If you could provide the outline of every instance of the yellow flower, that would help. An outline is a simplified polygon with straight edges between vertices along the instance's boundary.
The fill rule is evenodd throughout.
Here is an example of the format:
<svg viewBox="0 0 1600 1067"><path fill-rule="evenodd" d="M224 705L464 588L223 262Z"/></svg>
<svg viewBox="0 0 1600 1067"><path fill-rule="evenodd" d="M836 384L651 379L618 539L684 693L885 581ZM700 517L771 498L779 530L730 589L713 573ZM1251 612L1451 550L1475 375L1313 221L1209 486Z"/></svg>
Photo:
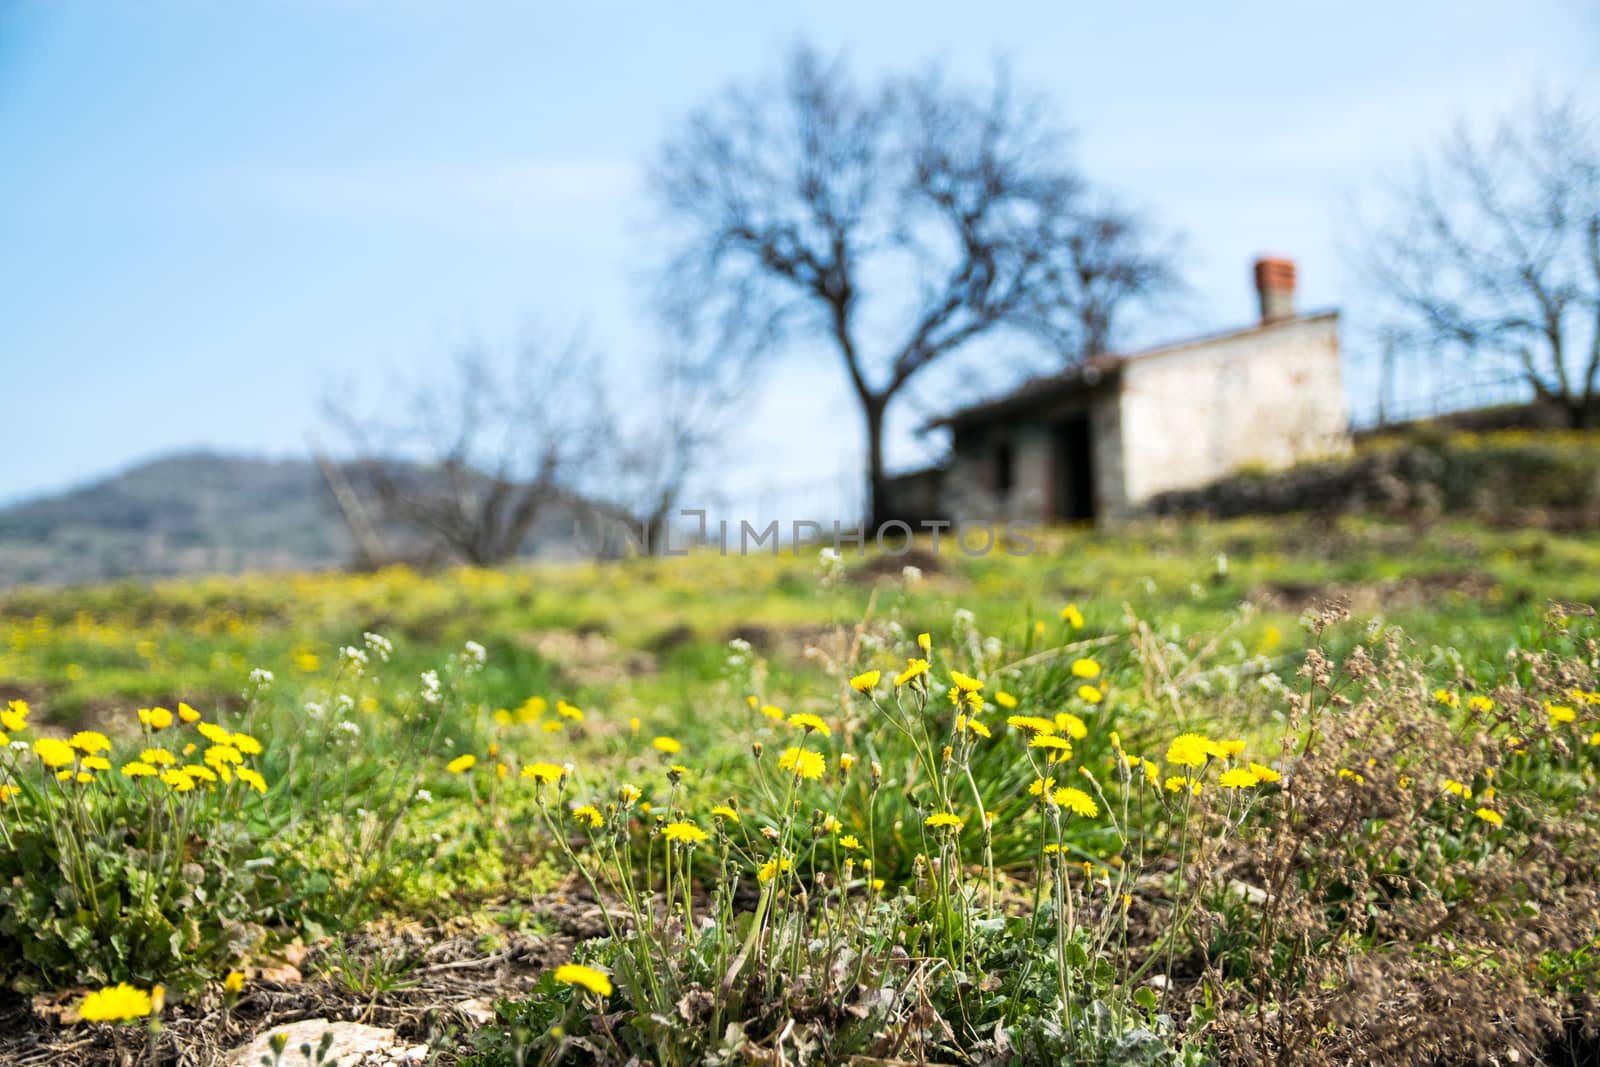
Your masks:
<svg viewBox="0 0 1600 1067"><path fill-rule="evenodd" d="M772 720L782 722L785 717L785 713L782 708L772 704L765 704L758 709L762 714Z"/></svg>
<svg viewBox="0 0 1600 1067"><path fill-rule="evenodd" d="M1481 820L1497 827L1503 825L1503 818L1501 814L1487 807L1478 807L1474 813L1477 818Z"/></svg>
<svg viewBox="0 0 1600 1067"><path fill-rule="evenodd" d="M121 766L120 773L129 778L154 776L159 773L154 765L140 761L131 761Z"/></svg>
<svg viewBox="0 0 1600 1067"><path fill-rule="evenodd" d="M711 814L716 817L728 820L736 823L741 821L740 817L736 811L731 807L727 805L719 805L711 808Z"/></svg>
<svg viewBox="0 0 1600 1067"><path fill-rule="evenodd" d="M1055 715L1054 720L1057 730L1065 733L1075 740L1082 740L1088 736L1088 728L1081 718L1069 712L1060 712Z"/></svg>
<svg viewBox="0 0 1600 1067"><path fill-rule="evenodd" d="M1183 776L1171 776L1165 779L1164 787L1167 791L1175 793L1180 792L1187 786L1190 785L1190 780Z"/></svg>
<svg viewBox="0 0 1600 1067"><path fill-rule="evenodd" d="M554 784L560 781L564 774L564 769L557 765L545 762L537 762L521 768L520 777L532 779L541 784Z"/></svg>
<svg viewBox="0 0 1600 1067"><path fill-rule="evenodd" d="M20 732L27 728L27 720L29 713L29 706L25 700L13 700L8 702L5 708L0 711L0 722L7 731Z"/></svg>
<svg viewBox="0 0 1600 1067"><path fill-rule="evenodd" d="M925 656L931 654L932 643L931 640L931 634L927 632L918 633L917 640L918 646Z"/></svg>
<svg viewBox="0 0 1600 1067"><path fill-rule="evenodd" d="M895 687L902 686L926 674L930 668L927 659L909 659L905 670L895 677L894 682Z"/></svg>
<svg viewBox="0 0 1600 1067"><path fill-rule="evenodd" d="M1051 797L1057 805L1085 818L1093 818L1098 816L1098 807L1093 798L1083 790L1072 787L1065 787L1054 792Z"/></svg>
<svg viewBox="0 0 1600 1067"><path fill-rule="evenodd" d="M1213 742L1198 734L1188 733L1177 736L1170 744L1166 754L1166 762L1180 766L1201 767L1212 757L1222 755L1222 750Z"/></svg>
<svg viewBox="0 0 1600 1067"><path fill-rule="evenodd" d="M958 816L945 812L940 812L928 816L925 821L926 826L933 829L946 828L958 833L964 828L964 822Z"/></svg>
<svg viewBox="0 0 1600 1067"><path fill-rule="evenodd" d="M208 783L215 783L218 779L217 774L209 768L201 765L188 764L180 768L183 773L196 780Z"/></svg>
<svg viewBox="0 0 1600 1067"><path fill-rule="evenodd" d="M1101 672L1101 667L1095 660L1087 658L1081 658L1074 661L1071 667L1072 674L1078 677L1089 679L1097 678Z"/></svg>
<svg viewBox="0 0 1600 1067"><path fill-rule="evenodd" d="M580 722L584 720L584 711L564 700L557 700L556 711L559 716L568 720Z"/></svg>
<svg viewBox="0 0 1600 1067"><path fill-rule="evenodd" d="M762 884L770 882L779 871L786 872L791 869L791 862L786 858L775 858L767 861L758 868L757 875L758 882Z"/></svg>
<svg viewBox="0 0 1600 1067"><path fill-rule="evenodd" d="M652 741L652 746L661 753L669 755L675 755L681 752L682 746L680 742L669 736L657 736Z"/></svg>
<svg viewBox="0 0 1600 1067"><path fill-rule="evenodd" d="M169 766L176 763L176 757L171 753L163 749L151 748L141 751L140 759L144 762L159 766Z"/></svg>
<svg viewBox="0 0 1600 1067"><path fill-rule="evenodd" d="M248 767L238 767L235 772L241 781L257 792L264 794L267 790L267 785L263 776L253 769Z"/></svg>
<svg viewBox="0 0 1600 1067"><path fill-rule="evenodd" d="M255 738L247 734L235 733L232 737L231 742L233 746L246 755L260 755L263 750L261 743Z"/></svg>
<svg viewBox="0 0 1600 1067"><path fill-rule="evenodd" d="M223 986L225 993L231 996L238 996L243 989L245 977L242 971L230 971L224 979Z"/></svg>
<svg viewBox="0 0 1600 1067"><path fill-rule="evenodd" d="M1037 734L1031 739L1029 747L1034 748L1048 749L1062 753L1061 758L1070 758L1073 749L1069 740L1050 734Z"/></svg>
<svg viewBox="0 0 1600 1067"><path fill-rule="evenodd" d="M96 1022L128 1021L149 1016L153 1006L150 994L124 983L120 983L88 994L79 1009L80 1016L87 1021Z"/></svg>
<svg viewBox="0 0 1600 1067"><path fill-rule="evenodd" d="M1098 704L1104 699L1104 692L1100 689L1088 684L1079 687L1077 691L1079 698L1090 704Z"/></svg>
<svg viewBox="0 0 1600 1067"><path fill-rule="evenodd" d="M849 684L856 692L867 693L874 689L881 679L882 674L881 670L869 670L851 678Z"/></svg>
<svg viewBox="0 0 1600 1067"><path fill-rule="evenodd" d="M601 997L608 997L612 994L613 988L608 976L602 971L582 965L569 963L557 967L554 977L556 981L566 984L581 987Z"/></svg>
<svg viewBox="0 0 1600 1067"><path fill-rule="evenodd" d="M182 793L195 789L195 780L183 770L175 769L169 769L161 772L160 777L162 782L175 792Z"/></svg>
<svg viewBox="0 0 1600 1067"><path fill-rule="evenodd" d="M794 771L800 778L811 779L820 778L825 769L825 759L822 754L794 747L790 747L781 754L778 763L780 769Z"/></svg>
<svg viewBox="0 0 1600 1067"><path fill-rule="evenodd" d="M973 733L982 738L988 739L992 736L989 728L984 724L976 719L963 715L957 717L957 732L966 731Z"/></svg>
<svg viewBox="0 0 1600 1067"><path fill-rule="evenodd" d="M1220 747L1225 757L1231 758L1236 757L1242 753L1246 746L1246 741L1237 739L1235 740L1225 740L1220 743Z"/></svg>
<svg viewBox="0 0 1600 1067"><path fill-rule="evenodd" d="M170 727L174 721L174 717L171 711L164 707L147 708L141 708L137 710L137 716L141 724L158 731Z"/></svg>
<svg viewBox="0 0 1600 1067"><path fill-rule="evenodd" d="M105 734L97 731L86 730L75 733L69 741L70 745L84 753L91 755L111 749L110 743Z"/></svg>
<svg viewBox="0 0 1600 1067"><path fill-rule="evenodd" d="M208 747L205 751L203 759L206 764L219 769L221 765L236 765L243 762L243 757L239 750L230 745L224 744L216 744Z"/></svg>
<svg viewBox="0 0 1600 1067"><path fill-rule="evenodd" d="M677 841L682 845L698 845L699 841L704 841L709 835L692 822L681 822L671 822L660 829L663 837L670 841Z"/></svg>
<svg viewBox="0 0 1600 1067"><path fill-rule="evenodd" d="M1030 784L1029 789L1029 793L1034 796L1041 796L1053 789L1056 781L1053 777L1049 777L1042 779L1037 779Z"/></svg>
<svg viewBox="0 0 1600 1067"><path fill-rule="evenodd" d="M200 713L186 703L180 702L178 706L178 715L180 720L186 724L192 724L198 721L201 717Z"/></svg>
<svg viewBox="0 0 1600 1067"><path fill-rule="evenodd" d="M33 750L44 765L52 769L62 768L75 760L76 754L70 745L55 738L42 738L34 743Z"/></svg>
<svg viewBox="0 0 1600 1067"><path fill-rule="evenodd" d="M1222 773L1217 783L1224 788L1237 789L1252 787L1259 784L1261 779L1249 769L1243 768L1233 768Z"/></svg>
<svg viewBox="0 0 1600 1067"><path fill-rule="evenodd" d="M88 771L109 771L111 768L111 763L106 758L98 756L86 756L81 761L81 768Z"/></svg>
<svg viewBox="0 0 1600 1067"><path fill-rule="evenodd" d="M1271 767L1250 761L1247 765L1249 771L1255 775L1262 783L1274 783L1281 780L1282 774Z"/></svg>
<svg viewBox="0 0 1600 1067"><path fill-rule="evenodd" d="M1356 785L1364 785L1365 781L1364 776L1347 768L1341 768L1338 773L1338 777L1353 780Z"/></svg>
<svg viewBox="0 0 1600 1067"><path fill-rule="evenodd" d="M1082 628L1085 624L1084 617L1075 603L1069 603L1060 611L1060 616L1071 628Z"/></svg>
<svg viewBox="0 0 1600 1067"><path fill-rule="evenodd" d="M471 770L477 764L476 755L468 753L457 757L449 762L446 766L447 771L452 774L461 774Z"/></svg>
<svg viewBox="0 0 1600 1067"><path fill-rule="evenodd" d="M1572 707L1563 705L1555 705L1546 703L1550 723L1555 726L1574 722L1576 718L1576 712Z"/></svg>
<svg viewBox="0 0 1600 1067"><path fill-rule="evenodd" d="M1456 693L1440 688L1433 693L1435 701L1444 706L1454 708L1459 706L1459 697Z"/></svg>
<svg viewBox="0 0 1600 1067"><path fill-rule="evenodd" d="M1482 712L1492 711L1495 707L1495 703L1491 698L1481 695L1472 695L1468 701L1468 705L1471 710Z"/></svg>
<svg viewBox="0 0 1600 1067"><path fill-rule="evenodd" d="M584 805L572 809L572 815L576 821L586 824L592 828L600 828L604 823L604 817L595 805Z"/></svg>
<svg viewBox="0 0 1600 1067"><path fill-rule="evenodd" d="M1055 734L1058 728L1056 724L1050 720L1035 716L1018 715L1007 717L1007 724L1017 729L1040 734Z"/></svg>
<svg viewBox="0 0 1600 1067"><path fill-rule="evenodd" d="M232 741L232 733L213 723L201 722L196 726L196 730L206 739L215 744L226 744Z"/></svg>
<svg viewBox="0 0 1600 1067"><path fill-rule="evenodd" d="M995 703L1007 710L1012 710L1016 708L1018 704L1017 698L1008 692L1002 691L997 691L994 695Z"/></svg>
<svg viewBox="0 0 1600 1067"><path fill-rule="evenodd" d="M859 839L853 835L845 835L839 838L839 844L847 850L858 850L862 847Z"/></svg>
<svg viewBox="0 0 1600 1067"><path fill-rule="evenodd" d="M857 761L856 756L850 753L845 753L840 755L839 760L839 767L841 772L848 773L853 767Z"/></svg>
<svg viewBox="0 0 1600 1067"><path fill-rule="evenodd" d="M1451 779L1447 779L1442 783L1445 790L1457 796L1468 800L1472 799L1472 792L1464 783Z"/></svg>
<svg viewBox="0 0 1600 1067"><path fill-rule="evenodd" d="M801 728L809 733L815 731L825 738L831 736L831 731L823 719L813 713L798 713L790 716L788 720L791 725Z"/></svg>
<svg viewBox="0 0 1600 1067"><path fill-rule="evenodd" d="M984 682L958 671L952 670L950 674L950 679L954 687L962 692L973 692L983 688Z"/></svg>

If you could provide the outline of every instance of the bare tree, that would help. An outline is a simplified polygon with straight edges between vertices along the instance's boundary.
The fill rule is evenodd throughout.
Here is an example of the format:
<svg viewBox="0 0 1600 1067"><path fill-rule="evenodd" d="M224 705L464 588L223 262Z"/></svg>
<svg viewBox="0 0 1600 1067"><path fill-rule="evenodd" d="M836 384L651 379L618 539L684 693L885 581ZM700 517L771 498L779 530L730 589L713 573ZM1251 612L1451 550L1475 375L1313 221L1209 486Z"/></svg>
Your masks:
<svg viewBox="0 0 1600 1067"><path fill-rule="evenodd" d="M1171 278L1160 253L1145 250L1144 231L1131 216L1092 208L1081 177L1065 160L1061 136L1041 103L1014 95L1002 74L986 94L947 85L936 70L866 91L852 81L844 67L801 46L794 52L781 85L730 93L693 115L662 151L653 182L674 239L662 286L665 302L713 337L720 351L753 360L803 338L822 338L839 353L861 408L867 436L866 471L874 522L888 516L883 431L888 406L920 372L981 337L1009 327L1043 337L1072 359L1109 345L1117 311ZM1145 265L1129 266L1130 252Z"/></svg>
<svg viewBox="0 0 1600 1067"><path fill-rule="evenodd" d="M1560 407L1572 427L1593 425L1600 402L1600 158L1591 121L1570 102L1553 105L1540 100L1521 115L1502 122L1491 138L1475 139L1461 127L1419 169L1411 184L1395 192L1390 225L1372 235L1366 258L1373 279L1395 310L1394 339L1414 353L1486 365L1526 381L1540 400Z"/></svg>
<svg viewBox="0 0 1600 1067"><path fill-rule="evenodd" d="M380 519L408 529L469 563L486 566L501 563L517 555L537 521L553 503L577 506L583 500L583 463L592 459L609 433L608 419L595 379L595 359L575 341L561 348L531 340L506 361L497 361L481 348L467 348L411 384L394 386L386 409L366 415L355 411L348 397L331 399L325 407L356 453L342 471L357 493L376 502Z"/></svg>

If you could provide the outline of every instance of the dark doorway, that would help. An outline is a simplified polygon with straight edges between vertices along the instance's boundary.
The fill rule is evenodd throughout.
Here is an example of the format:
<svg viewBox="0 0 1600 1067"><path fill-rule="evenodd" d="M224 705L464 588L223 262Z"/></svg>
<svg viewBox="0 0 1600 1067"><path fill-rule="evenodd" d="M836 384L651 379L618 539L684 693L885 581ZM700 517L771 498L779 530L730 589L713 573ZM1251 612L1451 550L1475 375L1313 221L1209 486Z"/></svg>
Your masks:
<svg viewBox="0 0 1600 1067"><path fill-rule="evenodd" d="M1057 518L1069 521L1094 521L1096 494L1089 418L1086 413L1069 417L1055 426L1056 508Z"/></svg>

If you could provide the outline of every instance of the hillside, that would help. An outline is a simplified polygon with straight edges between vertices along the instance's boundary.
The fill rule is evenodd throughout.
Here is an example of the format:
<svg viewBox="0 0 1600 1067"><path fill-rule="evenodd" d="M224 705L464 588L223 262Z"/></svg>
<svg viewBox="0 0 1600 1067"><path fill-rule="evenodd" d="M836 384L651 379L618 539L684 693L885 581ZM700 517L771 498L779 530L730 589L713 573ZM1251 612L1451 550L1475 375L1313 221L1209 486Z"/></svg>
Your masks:
<svg viewBox="0 0 1600 1067"><path fill-rule="evenodd" d="M0 587L26 583L63 584L127 577L313 568L342 564L351 557L351 541L313 463L302 460L269 460L196 452L158 458L59 495L28 501L0 511Z"/></svg>

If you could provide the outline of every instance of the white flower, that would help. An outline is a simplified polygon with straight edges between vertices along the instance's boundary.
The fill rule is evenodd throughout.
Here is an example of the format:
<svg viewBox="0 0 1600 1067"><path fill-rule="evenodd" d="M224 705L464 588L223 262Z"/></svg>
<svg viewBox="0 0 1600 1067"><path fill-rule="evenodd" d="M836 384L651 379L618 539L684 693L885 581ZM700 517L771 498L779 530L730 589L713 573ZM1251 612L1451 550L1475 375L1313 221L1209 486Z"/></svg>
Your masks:
<svg viewBox="0 0 1600 1067"><path fill-rule="evenodd" d="M419 788L415 794L415 800L419 803L432 803L433 797L430 791L424 788Z"/></svg>
<svg viewBox="0 0 1600 1067"><path fill-rule="evenodd" d="M340 711L345 712L349 712L353 710L355 706L355 699L349 694L345 693L341 693L336 696L335 701Z"/></svg>
<svg viewBox="0 0 1600 1067"><path fill-rule="evenodd" d="M10 742L9 748L13 751L22 752L27 752L31 750L31 747L27 741L21 740L14 740Z"/></svg>
<svg viewBox="0 0 1600 1067"><path fill-rule="evenodd" d="M273 672L259 667L252 670L249 675L249 679L252 684L259 688L265 688L271 685L274 680Z"/></svg>
<svg viewBox="0 0 1600 1067"><path fill-rule="evenodd" d="M343 720L336 724L337 729L351 736L352 738L359 737L361 732L359 724L349 720Z"/></svg>
<svg viewBox="0 0 1600 1067"><path fill-rule="evenodd" d="M914 584L923 580L923 573L921 569L913 565L905 565L902 570L902 576L904 581L908 584Z"/></svg>
<svg viewBox="0 0 1600 1067"><path fill-rule="evenodd" d="M392 651L392 643L386 638L378 634L366 631L363 635L363 640L368 650L378 656L381 661L388 662Z"/></svg>
<svg viewBox="0 0 1600 1067"><path fill-rule="evenodd" d="M420 694L423 701L430 704L435 704L439 702L441 694L441 684L437 671L430 670L424 672L420 675L421 686Z"/></svg>
<svg viewBox="0 0 1600 1067"><path fill-rule="evenodd" d="M364 673L368 663L367 653L361 649L351 646L343 646L340 651L341 668L350 671L359 677Z"/></svg>
<svg viewBox="0 0 1600 1067"><path fill-rule="evenodd" d="M309 717L316 719L322 718L325 713L325 706L319 702L309 701L304 704L304 710Z"/></svg>
<svg viewBox="0 0 1600 1067"><path fill-rule="evenodd" d="M469 640L465 643L461 657L464 667L469 671L481 670L486 662L486 649L478 642Z"/></svg>

